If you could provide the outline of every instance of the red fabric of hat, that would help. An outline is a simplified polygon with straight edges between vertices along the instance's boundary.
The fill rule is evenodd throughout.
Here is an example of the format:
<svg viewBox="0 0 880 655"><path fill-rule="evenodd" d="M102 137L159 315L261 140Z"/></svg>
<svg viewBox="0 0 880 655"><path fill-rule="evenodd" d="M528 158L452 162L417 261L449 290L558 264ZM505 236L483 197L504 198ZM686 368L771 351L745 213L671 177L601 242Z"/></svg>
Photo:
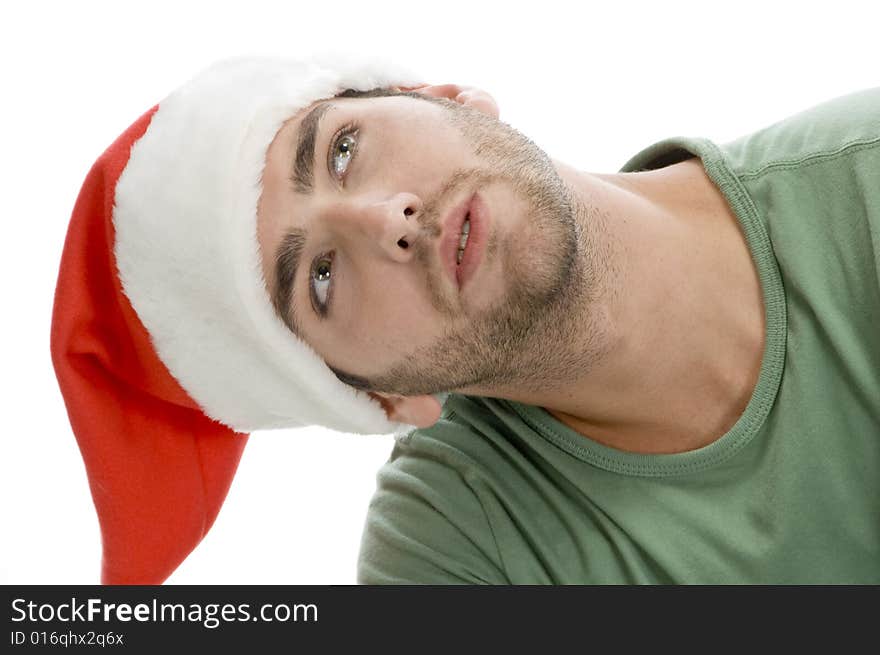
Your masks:
<svg viewBox="0 0 880 655"><path fill-rule="evenodd" d="M165 580L204 537L213 523L227 493L248 437L207 417L180 386L157 357L148 334L121 288L113 251L114 229L111 218L116 183L128 160L132 144L144 134L157 107L142 116L108 148L92 167L77 199L66 237L55 295L51 333L52 358L72 426L83 456L100 524L103 545L102 578L103 584L158 584Z"/></svg>

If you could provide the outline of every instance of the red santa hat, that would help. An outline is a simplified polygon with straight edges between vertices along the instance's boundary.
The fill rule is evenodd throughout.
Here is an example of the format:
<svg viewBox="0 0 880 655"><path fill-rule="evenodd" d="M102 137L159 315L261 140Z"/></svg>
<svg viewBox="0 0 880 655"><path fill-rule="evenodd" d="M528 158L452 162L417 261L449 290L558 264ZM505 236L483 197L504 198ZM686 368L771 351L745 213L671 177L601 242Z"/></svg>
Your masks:
<svg viewBox="0 0 880 655"><path fill-rule="evenodd" d="M51 326L51 355L71 424L83 457L103 537L102 582L106 584L159 584L167 578L206 535L223 503L248 437L253 430L319 425L343 432L369 434L400 432L413 427L390 421L377 401L339 381L316 353L289 331L273 309L263 277L256 228L256 215L266 151L284 121L317 100L350 88L415 87L420 81L417 76L392 62L334 55L307 60L240 58L219 62L197 75L139 118L100 157L89 172L73 209L60 265Z"/></svg>

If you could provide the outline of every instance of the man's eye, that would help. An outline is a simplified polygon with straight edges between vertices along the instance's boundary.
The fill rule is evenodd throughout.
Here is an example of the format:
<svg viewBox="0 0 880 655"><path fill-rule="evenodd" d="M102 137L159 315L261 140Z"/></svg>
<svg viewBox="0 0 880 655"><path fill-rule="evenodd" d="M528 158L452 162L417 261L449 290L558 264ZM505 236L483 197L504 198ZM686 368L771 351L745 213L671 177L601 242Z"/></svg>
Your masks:
<svg viewBox="0 0 880 655"><path fill-rule="evenodd" d="M332 270L332 253L320 256L314 261L310 278L311 289L313 301L318 312L322 317L326 315L328 308L328 299L332 282L331 278Z"/></svg>
<svg viewBox="0 0 880 655"><path fill-rule="evenodd" d="M350 124L338 132L332 143L330 151L330 169L337 178L342 179L344 176L350 162L354 158L356 150L358 126Z"/></svg>

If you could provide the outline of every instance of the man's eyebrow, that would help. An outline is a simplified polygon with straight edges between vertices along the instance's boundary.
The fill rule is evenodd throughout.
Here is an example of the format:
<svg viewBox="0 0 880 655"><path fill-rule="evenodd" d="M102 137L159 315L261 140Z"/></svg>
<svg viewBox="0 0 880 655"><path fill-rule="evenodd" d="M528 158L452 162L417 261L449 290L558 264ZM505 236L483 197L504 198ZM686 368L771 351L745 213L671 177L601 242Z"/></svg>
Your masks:
<svg viewBox="0 0 880 655"><path fill-rule="evenodd" d="M307 235L305 230L298 228L290 228L285 233L276 250L274 261L276 281L272 301L277 313L290 330L298 336L302 336L300 325L293 309L294 304L293 289ZM290 178L294 191L304 195L312 195L314 188L314 174L315 152L320 122L325 113L335 107L328 101L322 101L310 110L300 122Z"/></svg>
<svg viewBox="0 0 880 655"><path fill-rule="evenodd" d="M290 228L286 232L276 251L275 258L275 288L272 301L279 316L291 332L302 338L302 331L293 308L293 288L297 270L299 266L307 235L305 231L299 228Z"/></svg>
<svg viewBox="0 0 880 655"><path fill-rule="evenodd" d="M299 127L293 164L290 180L296 192L305 195L310 195L314 188L314 172L315 150L319 126L321 119L328 110L333 109L334 105L327 101L323 101L311 109L301 121Z"/></svg>

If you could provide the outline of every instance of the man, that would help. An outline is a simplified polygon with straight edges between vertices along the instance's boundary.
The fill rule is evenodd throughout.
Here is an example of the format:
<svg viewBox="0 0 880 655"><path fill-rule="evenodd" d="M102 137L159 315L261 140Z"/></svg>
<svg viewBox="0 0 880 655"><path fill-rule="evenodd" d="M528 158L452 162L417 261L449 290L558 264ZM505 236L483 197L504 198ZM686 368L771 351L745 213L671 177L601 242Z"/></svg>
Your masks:
<svg viewBox="0 0 880 655"><path fill-rule="evenodd" d="M359 573L363 583L824 583L880 581L880 286L880 88L836 99L720 148L705 139L676 138L657 143L633 157L618 174L596 175L550 159L526 137L498 120L498 109L486 92L446 85L415 90L446 102L422 102L414 96L347 97L315 103L285 124L268 150L258 221L264 274L281 317L341 378L381 400L390 418L420 427L400 439L380 475L364 533ZM443 407L434 395L452 390Z"/></svg>
<svg viewBox="0 0 880 655"><path fill-rule="evenodd" d="M875 253L880 91L870 90L837 99L720 148L703 138L669 138L633 156L618 175L587 174L552 159L499 118L489 93L450 84L437 86L358 62L335 66L247 60L213 66L147 113L102 156L87 180L71 221L53 314L53 359L90 478L104 537L104 582L160 582L204 536L224 499L248 430L315 424L352 432L394 431L399 437L366 519L359 574L360 582L833 582L878 580L878 392L880 294Z"/></svg>

